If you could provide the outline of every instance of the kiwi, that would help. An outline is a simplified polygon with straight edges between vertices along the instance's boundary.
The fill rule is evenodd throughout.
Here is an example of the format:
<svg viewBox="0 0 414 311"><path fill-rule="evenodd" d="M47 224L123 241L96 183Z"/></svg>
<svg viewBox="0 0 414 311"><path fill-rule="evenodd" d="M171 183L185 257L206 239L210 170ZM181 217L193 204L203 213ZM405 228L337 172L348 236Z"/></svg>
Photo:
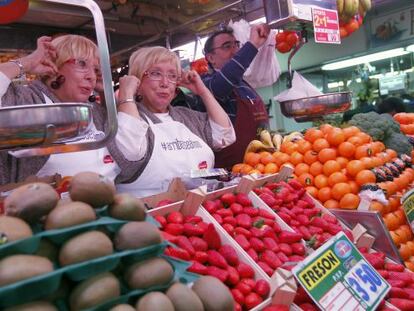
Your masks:
<svg viewBox="0 0 414 311"><path fill-rule="evenodd" d="M200 299L191 288L181 283L175 283L167 290L166 294L173 304L176 311L204 311L203 305Z"/></svg>
<svg viewBox="0 0 414 311"><path fill-rule="evenodd" d="M70 202L66 204L59 205L54 209L50 212L46 219L45 224L45 229L47 230L64 228L81 224L92 221L96 220L96 215L94 209L89 205L83 202Z"/></svg>
<svg viewBox="0 0 414 311"><path fill-rule="evenodd" d="M48 259L43 257L32 255L13 255L5 258L0 261L0 287L20 281L26 279L36 276L48 273L53 271L53 263Z"/></svg>
<svg viewBox="0 0 414 311"><path fill-rule="evenodd" d="M111 308L109 311L136 311L136 309L130 305L126 304L121 304L117 305Z"/></svg>
<svg viewBox="0 0 414 311"><path fill-rule="evenodd" d="M49 185L45 183L30 183L17 188L4 200L5 214L9 216L14 216L22 219L30 223L33 223L38 221L44 216L48 214L56 205L59 199L58 193Z"/></svg>
<svg viewBox="0 0 414 311"><path fill-rule="evenodd" d="M34 301L36 302L32 302L16 306L10 307L3 310L5 311L58 311L58 309L56 306L49 302L43 301Z"/></svg>
<svg viewBox="0 0 414 311"><path fill-rule="evenodd" d="M130 266L126 271L124 275L124 278L130 288L137 289L143 289L154 286L166 284L172 280L174 275L174 272L172 267L168 261L162 258L156 257L141 261Z"/></svg>
<svg viewBox="0 0 414 311"><path fill-rule="evenodd" d="M18 218L10 216L0 215L0 245L5 243L14 241L30 237L33 235L32 229L30 227L26 222Z"/></svg>
<svg viewBox="0 0 414 311"><path fill-rule="evenodd" d="M121 227L115 235L114 240L115 248L118 250L135 249L161 243L161 236L160 232L156 226L150 223L142 221L143 222L131 222L127 223Z"/></svg>
<svg viewBox="0 0 414 311"><path fill-rule="evenodd" d="M139 311L153 311L157 310L168 311L174 311L174 307L171 301L164 293L160 292L150 292L145 295L141 298L138 301L136 305L136 310Z"/></svg>
<svg viewBox="0 0 414 311"><path fill-rule="evenodd" d="M145 220L146 216L146 209L144 203L139 199L128 193L123 193L119 194L115 194L114 201L109 207L109 213L112 217L123 220L136 221L141 221Z"/></svg>
<svg viewBox="0 0 414 311"><path fill-rule="evenodd" d="M57 261L58 257L59 250L58 249L53 243L48 240L43 238L40 242L37 250L35 254L36 255L44 257L49 259L50 261L55 262Z"/></svg>
<svg viewBox="0 0 414 311"><path fill-rule="evenodd" d="M216 278L211 276L202 276L193 285L192 289L202 301L205 311L234 311L234 301L232 296L228 288L220 281Z"/></svg>
<svg viewBox="0 0 414 311"><path fill-rule="evenodd" d="M110 272L106 272L95 276L85 280L79 284L75 287L70 295L69 299L70 311L76 311L89 308L97 305L109 300L120 296L121 291L119 282L117 278Z"/></svg>
<svg viewBox="0 0 414 311"><path fill-rule="evenodd" d="M70 196L73 201L79 201L84 202L96 208L111 204L113 203L116 190L113 181L106 177L93 172L82 172L73 176L72 181L71 179L69 190Z"/></svg>
<svg viewBox="0 0 414 311"><path fill-rule="evenodd" d="M65 242L61 248L59 255L59 262L61 266L65 266L76 263L86 261L91 259L105 256L113 253L113 247L112 242L104 233L97 231L87 231L89 232L82 233L72 238Z"/></svg>

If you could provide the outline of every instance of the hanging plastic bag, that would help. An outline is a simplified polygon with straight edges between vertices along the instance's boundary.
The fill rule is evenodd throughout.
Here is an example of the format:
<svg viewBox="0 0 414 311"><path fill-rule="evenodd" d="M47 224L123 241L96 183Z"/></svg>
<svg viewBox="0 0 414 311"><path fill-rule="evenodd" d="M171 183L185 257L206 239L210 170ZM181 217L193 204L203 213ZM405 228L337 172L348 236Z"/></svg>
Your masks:
<svg viewBox="0 0 414 311"><path fill-rule="evenodd" d="M242 19L234 23L231 19L228 25L230 27L233 29L233 33L235 37L239 42L240 40L241 45L245 44L249 39L250 33L250 25L246 20Z"/></svg>

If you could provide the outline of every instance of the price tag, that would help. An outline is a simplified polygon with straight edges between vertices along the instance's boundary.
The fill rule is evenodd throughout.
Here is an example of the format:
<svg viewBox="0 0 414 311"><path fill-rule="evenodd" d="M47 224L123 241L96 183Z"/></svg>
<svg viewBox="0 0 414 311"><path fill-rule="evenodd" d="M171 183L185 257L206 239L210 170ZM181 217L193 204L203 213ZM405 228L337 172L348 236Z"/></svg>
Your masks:
<svg viewBox="0 0 414 311"><path fill-rule="evenodd" d="M412 230L414 231L414 189L411 189L411 190L405 193L401 199L401 200L405 214L410 225Z"/></svg>
<svg viewBox="0 0 414 311"><path fill-rule="evenodd" d="M346 236L343 232L339 232L336 236L332 238L293 269L293 273L298 281L322 310L349 310L351 311L360 310L374 311L391 287L365 259Z"/></svg>
<svg viewBox="0 0 414 311"><path fill-rule="evenodd" d="M313 8L312 13L314 32L315 43L339 44L341 43L340 36L339 26L338 13L336 10Z"/></svg>

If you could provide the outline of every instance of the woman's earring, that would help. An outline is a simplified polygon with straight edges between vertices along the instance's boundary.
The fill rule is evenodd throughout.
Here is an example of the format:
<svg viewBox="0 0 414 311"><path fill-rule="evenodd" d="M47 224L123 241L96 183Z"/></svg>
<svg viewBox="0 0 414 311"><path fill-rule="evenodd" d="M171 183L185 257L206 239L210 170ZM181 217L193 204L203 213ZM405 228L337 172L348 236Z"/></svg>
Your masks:
<svg viewBox="0 0 414 311"><path fill-rule="evenodd" d="M96 96L94 95L90 95L88 99L89 102L95 102L96 100Z"/></svg>
<svg viewBox="0 0 414 311"><path fill-rule="evenodd" d="M138 94L136 95L135 96L135 101L137 102L141 102L143 99L142 95Z"/></svg>
<svg viewBox="0 0 414 311"><path fill-rule="evenodd" d="M65 82L65 77L63 75L59 75L56 79L56 80L51 82L51 88L57 90L55 89L59 89L61 85Z"/></svg>

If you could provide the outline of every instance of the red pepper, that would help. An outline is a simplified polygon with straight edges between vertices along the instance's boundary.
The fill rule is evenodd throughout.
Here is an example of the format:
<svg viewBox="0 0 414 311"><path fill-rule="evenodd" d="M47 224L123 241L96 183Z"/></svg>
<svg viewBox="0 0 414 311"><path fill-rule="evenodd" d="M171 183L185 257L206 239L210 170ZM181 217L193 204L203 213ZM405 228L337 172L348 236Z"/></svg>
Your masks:
<svg viewBox="0 0 414 311"><path fill-rule="evenodd" d="M302 239L302 235L295 232L283 231L282 230L278 236L279 242L282 243L292 244L298 242Z"/></svg>

